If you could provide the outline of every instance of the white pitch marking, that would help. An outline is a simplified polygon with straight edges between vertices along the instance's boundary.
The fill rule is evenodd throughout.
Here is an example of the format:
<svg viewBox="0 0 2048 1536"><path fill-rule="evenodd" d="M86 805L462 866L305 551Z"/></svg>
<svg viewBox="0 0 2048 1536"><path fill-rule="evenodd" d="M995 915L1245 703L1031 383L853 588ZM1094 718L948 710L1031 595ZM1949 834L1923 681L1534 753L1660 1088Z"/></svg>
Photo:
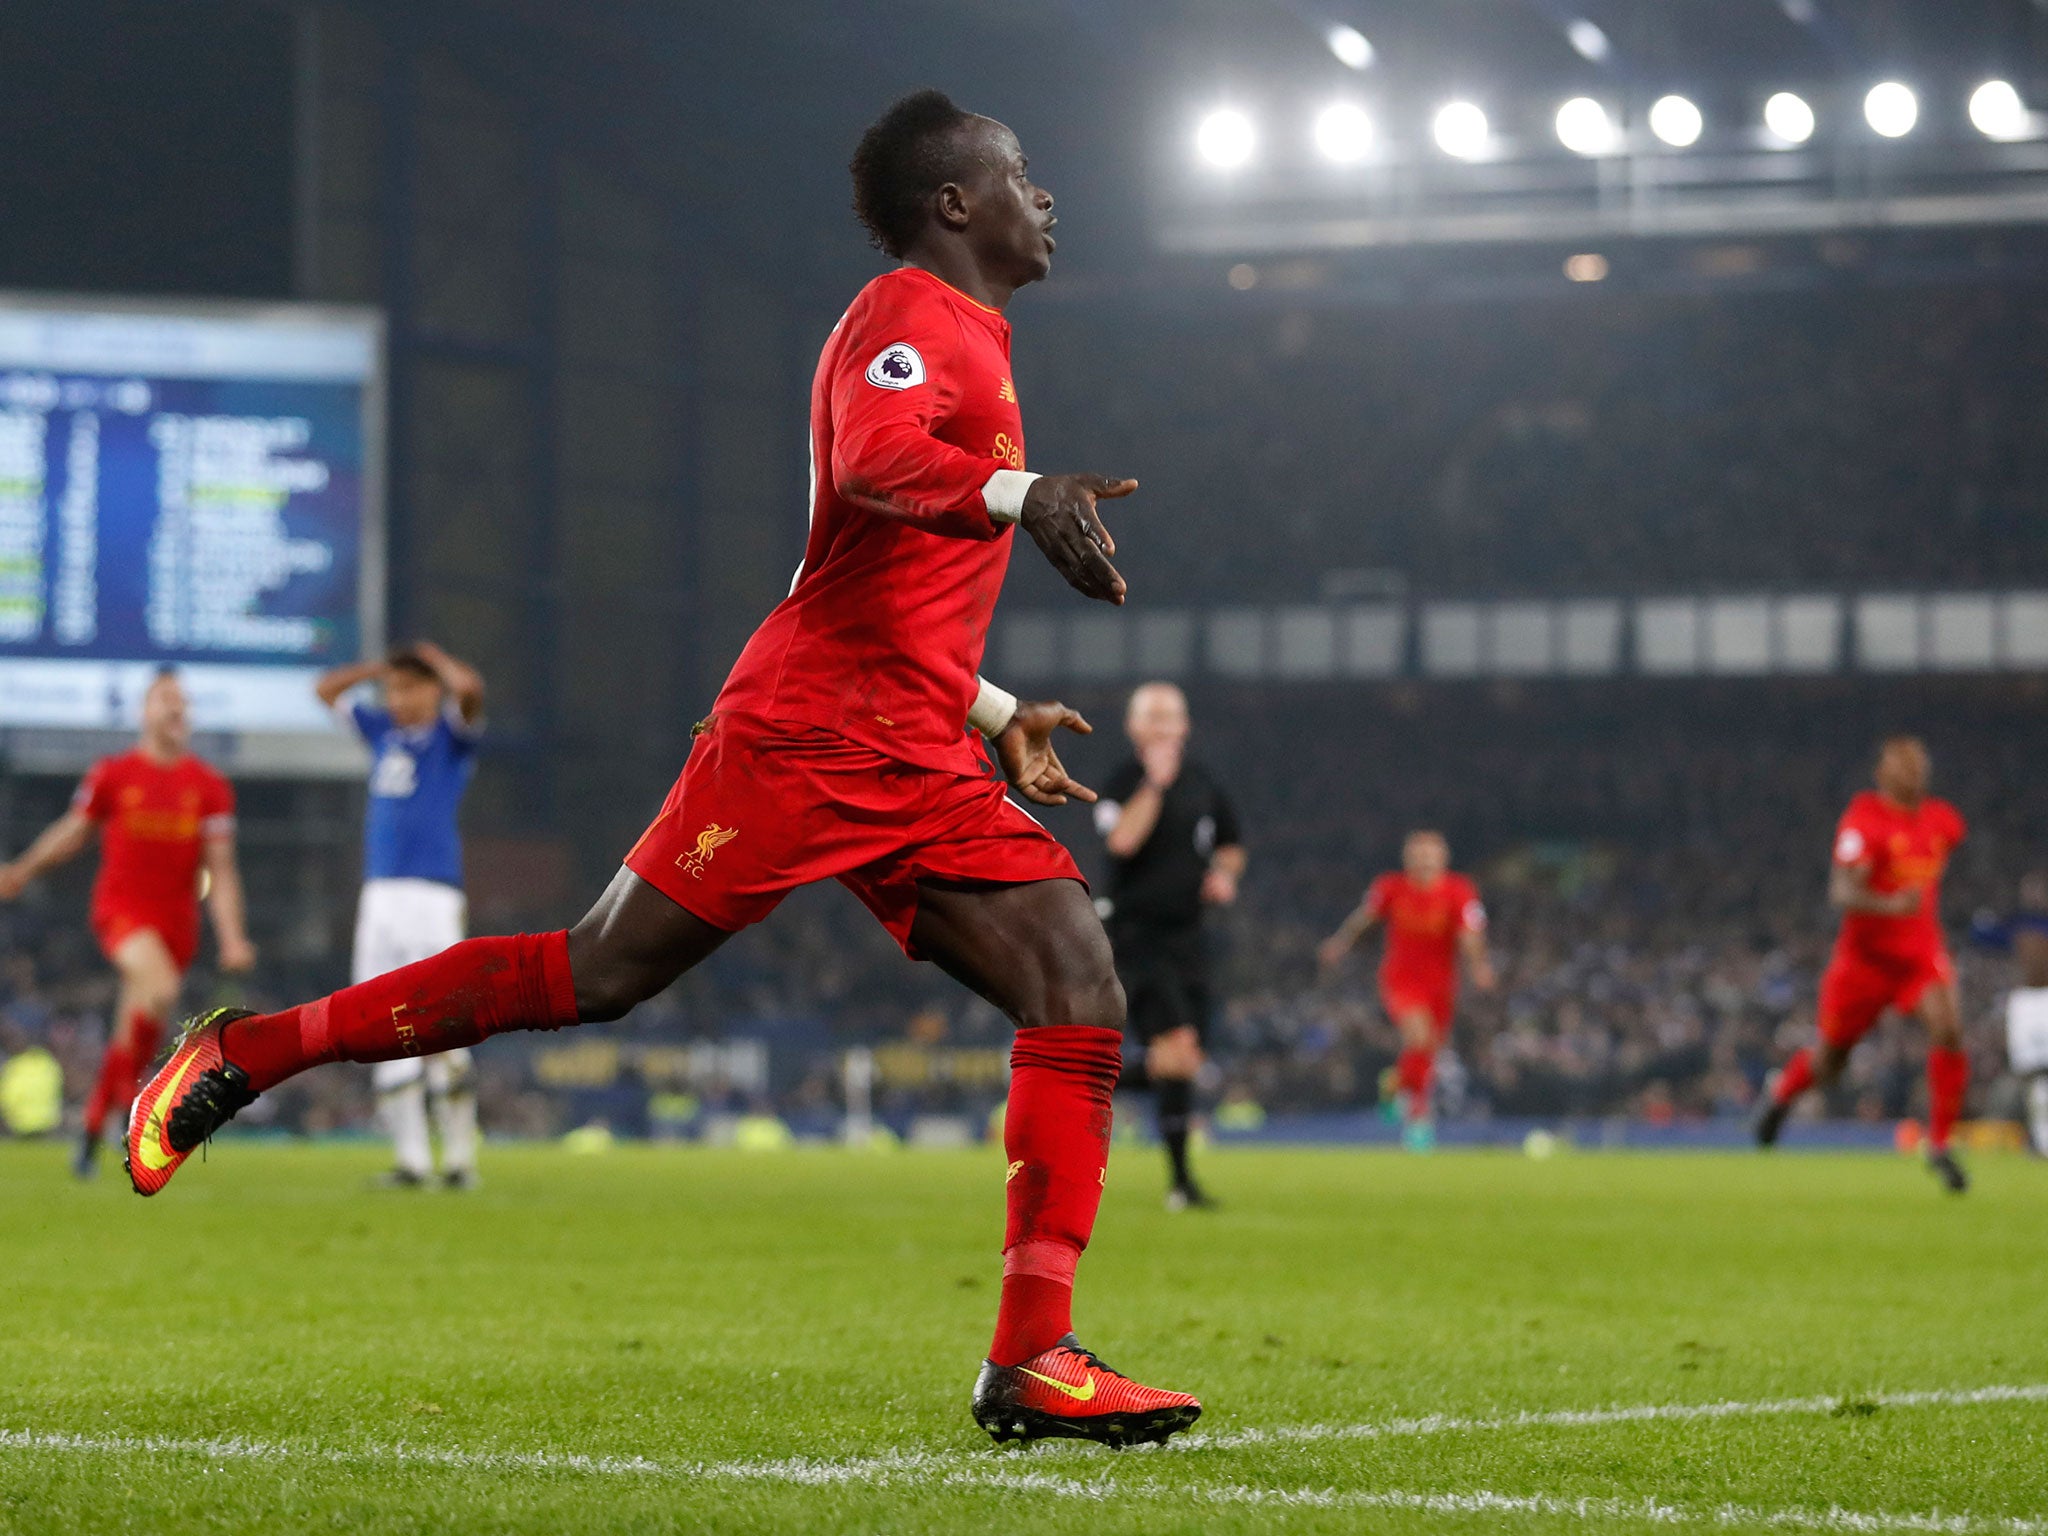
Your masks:
<svg viewBox="0 0 2048 1536"><path fill-rule="evenodd" d="M1509 1514L1574 1517L1582 1520L1639 1519L1655 1523L1769 1528L1875 1536L1893 1533L1927 1533L1931 1536L2048 1536L2048 1521L2013 1517L1851 1511L1839 1508L1774 1510L1729 1504L1710 1507L1675 1506L1655 1499L1571 1498L1548 1495L1513 1495L1484 1490L1455 1493L1266 1488L1242 1485L1175 1486L1087 1480L1032 1473L967 1473L952 1474L943 1480L948 1486L989 1487L1105 1502L1137 1498L1184 1500L1229 1505L1391 1510L1450 1515Z"/></svg>
<svg viewBox="0 0 2048 1536"><path fill-rule="evenodd" d="M1649 1498L1630 1500L1508 1494L1479 1490L1455 1493L1268 1488L1245 1485L1168 1485L1074 1478L1041 1472L945 1470L958 1457L913 1453L842 1462L799 1459L672 1466L639 1457L599 1457L541 1452L471 1452L402 1445L356 1449L300 1447L235 1438L95 1437L56 1433L0 1431L0 1449L85 1452L191 1454L215 1460L312 1460L335 1464L382 1462L476 1470L548 1471L686 1481L766 1480L801 1485L859 1482L867 1485L996 1489L1107 1503L1130 1500L1190 1500L1217 1505L1382 1510L1453 1515L1522 1515L1735 1527L1759 1527L1861 1536L2048 1536L2048 1521L2011 1517L1797 1509L1773 1510L1726 1504L1705 1509L1668 1504Z"/></svg>
<svg viewBox="0 0 2048 1536"><path fill-rule="evenodd" d="M1225 1449L1268 1444L1313 1442L1323 1440L1397 1438L1548 1427L1585 1427L1644 1422L1831 1413L1845 1400L1839 1395L1770 1400L1633 1406L1586 1410L1529 1411L1482 1417L1431 1415L1366 1424L1285 1426L1246 1429L1211 1435L1196 1430L1169 1443L1172 1450ZM1999 1403L2048 1401L2048 1384L1870 1394L1859 1399L1881 1407L1974 1406Z"/></svg>
<svg viewBox="0 0 2048 1536"><path fill-rule="evenodd" d="M1537 1495L1264 1488L1242 1485L1173 1486L1068 1477L1045 1471L976 1470L986 1453L912 1451L837 1460L806 1457L702 1463L666 1463L639 1456L600 1456L542 1451L475 1451L403 1444L359 1448L303 1446L238 1438L214 1439L0 1430L0 1451L192 1455L205 1459L411 1465L463 1470L560 1473L700 1482L763 1482L805 1486L845 1485L986 1487L1098 1500L1178 1498L1225 1504L1381 1509L1450 1514L1513 1513L1853 1533L1926 1533L1930 1536L2048 1536L2048 1521L1962 1515L1869 1513L1844 1510L1760 1510L1730 1505L1707 1509L1665 1505L1654 1500L1576 1499ZM1838 1396L1757 1401L1649 1405L1588 1410L1531 1411L1486 1417L1427 1416L1363 1424L1290 1426L1181 1437L1169 1449L1225 1449L1337 1439L1405 1438L1441 1434L1831 1412L1844 1400ZM1896 1408L2048 1401L2048 1384L1871 1394L1861 1400Z"/></svg>

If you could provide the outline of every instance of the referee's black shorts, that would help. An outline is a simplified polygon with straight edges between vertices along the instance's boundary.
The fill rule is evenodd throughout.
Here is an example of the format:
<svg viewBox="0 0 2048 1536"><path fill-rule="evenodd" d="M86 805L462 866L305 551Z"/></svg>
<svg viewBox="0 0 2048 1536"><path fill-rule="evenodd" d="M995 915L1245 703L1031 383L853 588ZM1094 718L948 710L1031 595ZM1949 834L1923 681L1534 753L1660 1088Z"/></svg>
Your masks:
<svg viewBox="0 0 2048 1536"><path fill-rule="evenodd" d="M1192 1028L1206 1047L1210 1023L1211 998L1206 947L1201 927L1163 929L1148 925L1112 924L1109 929L1118 977L1126 992L1128 1028L1146 1044L1179 1028Z"/></svg>

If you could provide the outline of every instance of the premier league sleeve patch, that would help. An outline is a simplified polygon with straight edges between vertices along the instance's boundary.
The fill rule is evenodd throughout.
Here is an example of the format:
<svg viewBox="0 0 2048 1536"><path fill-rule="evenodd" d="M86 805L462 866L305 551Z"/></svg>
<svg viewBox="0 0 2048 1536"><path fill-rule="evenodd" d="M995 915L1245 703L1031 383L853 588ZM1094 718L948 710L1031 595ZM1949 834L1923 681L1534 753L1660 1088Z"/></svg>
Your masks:
<svg viewBox="0 0 2048 1536"><path fill-rule="evenodd" d="M886 347L875 357L866 370L865 377L870 384L886 389L903 390L923 384L927 376L924 362L918 351L911 345L899 342Z"/></svg>

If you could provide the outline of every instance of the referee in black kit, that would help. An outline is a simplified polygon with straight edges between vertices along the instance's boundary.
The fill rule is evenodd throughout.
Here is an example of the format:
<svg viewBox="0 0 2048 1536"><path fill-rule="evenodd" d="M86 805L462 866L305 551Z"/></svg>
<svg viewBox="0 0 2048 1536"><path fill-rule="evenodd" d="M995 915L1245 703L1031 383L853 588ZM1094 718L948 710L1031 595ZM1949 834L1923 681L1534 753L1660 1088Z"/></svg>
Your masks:
<svg viewBox="0 0 2048 1536"><path fill-rule="evenodd" d="M1203 907L1234 903L1247 860L1234 807L1208 772L1185 753L1190 729L1186 696L1171 682L1150 682L1133 692L1125 720L1135 755L1109 777L1094 816L1110 859L1105 897L1098 903L1112 943L1118 975L1127 993L1129 1024L1145 1045L1146 1075L1155 1093L1158 1131L1169 1155L1173 1183L1166 1200L1170 1210L1211 1204L1190 1175L1187 1152L1194 1084L1201 1067L1211 1004Z"/></svg>

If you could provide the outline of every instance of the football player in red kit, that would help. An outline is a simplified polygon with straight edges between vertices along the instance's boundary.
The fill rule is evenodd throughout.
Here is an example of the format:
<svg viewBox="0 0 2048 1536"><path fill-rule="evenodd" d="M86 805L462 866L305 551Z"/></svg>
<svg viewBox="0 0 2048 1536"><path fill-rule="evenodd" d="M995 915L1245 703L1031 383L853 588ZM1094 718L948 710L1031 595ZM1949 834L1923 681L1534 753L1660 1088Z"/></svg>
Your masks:
<svg viewBox="0 0 2048 1536"><path fill-rule="evenodd" d="M1962 1047L1958 990L1939 914L1940 884L1949 856L1966 836L1965 821L1951 804L1927 795L1932 763L1921 740L1902 735L1883 742L1875 771L1876 790L1858 793L1837 826L1829 889L1830 901L1843 912L1837 943L1821 983L1817 1015L1819 1047L1801 1049L1788 1061L1760 1109L1755 1129L1760 1146L1775 1144L1791 1106L1806 1089L1831 1085L1846 1064L1850 1051L1888 1009L1917 1014L1927 1026L1928 1165L1947 1189L1961 1194L1969 1181L1950 1149L1951 1132L1961 1112L1968 1081L1968 1058Z"/></svg>
<svg viewBox="0 0 2048 1536"><path fill-rule="evenodd" d="M159 1050L163 1025L199 947L202 872L224 971L248 970L256 958L244 926L244 903L234 848L234 795L226 778L189 752L188 700L174 673L157 677L144 696L141 737L134 750L98 761L78 788L71 807L13 862L0 867L0 899L13 899L35 877L83 852L98 830L103 848L90 911L91 930L120 977L115 1012L95 1084L87 1101L74 1170L81 1178L93 1177L104 1127L110 1116L122 1125L138 1081Z"/></svg>
<svg viewBox="0 0 2048 1536"><path fill-rule="evenodd" d="M154 1194L198 1145L259 1091L322 1061L374 1061L448 1050L508 1029L550 1029L622 1016L809 881L836 878L855 892L912 957L931 960L1003 1009L1017 1026L1005 1129L1007 1226L997 1330L971 1397L975 1419L998 1440L1060 1435L1119 1445L1166 1438L1200 1414L1194 1397L1144 1387L1105 1366L1071 1332L1071 1288L1103 1191L1124 1011L1108 942L1070 854L988 774L987 737L1010 785L1040 805L1096 797L1065 774L1051 735L1088 725L1057 702L1019 702L976 676L1018 523L1071 585L1088 597L1121 603L1125 589L1095 503L1136 489L1132 480L1028 472L1004 310L1016 290L1049 274L1054 248L1052 207L1009 128L925 91L898 102L866 133L853 159L855 207L877 245L903 263L863 289L825 344L812 391L813 502L804 561L789 596L763 621L734 667L668 800L594 909L569 932L478 939L300 1008L262 1017L220 1012L197 1021L138 1103L129 1143L135 1188Z"/></svg>
<svg viewBox="0 0 2048 1536"><path fill-rule="evenodd" d="M1449 848L1441 833L1425 829L1412 832L1403 843L1403 869L1376 877L1352 915L1318 949L1323 969L1332 971L1374 926L1385 923L1388 935L1378 978L1382 1005L1401 1036L1402 1048L1394 1069L1404 1122L1404 1145L1421 1152L1435 1145L1431 1100L1436 1054L1449 1036L1455 1012L1461 954L1480 990L1492 990L1496 979L1486 944L1486 914L1475 883L1449 869Z"/></svg>

